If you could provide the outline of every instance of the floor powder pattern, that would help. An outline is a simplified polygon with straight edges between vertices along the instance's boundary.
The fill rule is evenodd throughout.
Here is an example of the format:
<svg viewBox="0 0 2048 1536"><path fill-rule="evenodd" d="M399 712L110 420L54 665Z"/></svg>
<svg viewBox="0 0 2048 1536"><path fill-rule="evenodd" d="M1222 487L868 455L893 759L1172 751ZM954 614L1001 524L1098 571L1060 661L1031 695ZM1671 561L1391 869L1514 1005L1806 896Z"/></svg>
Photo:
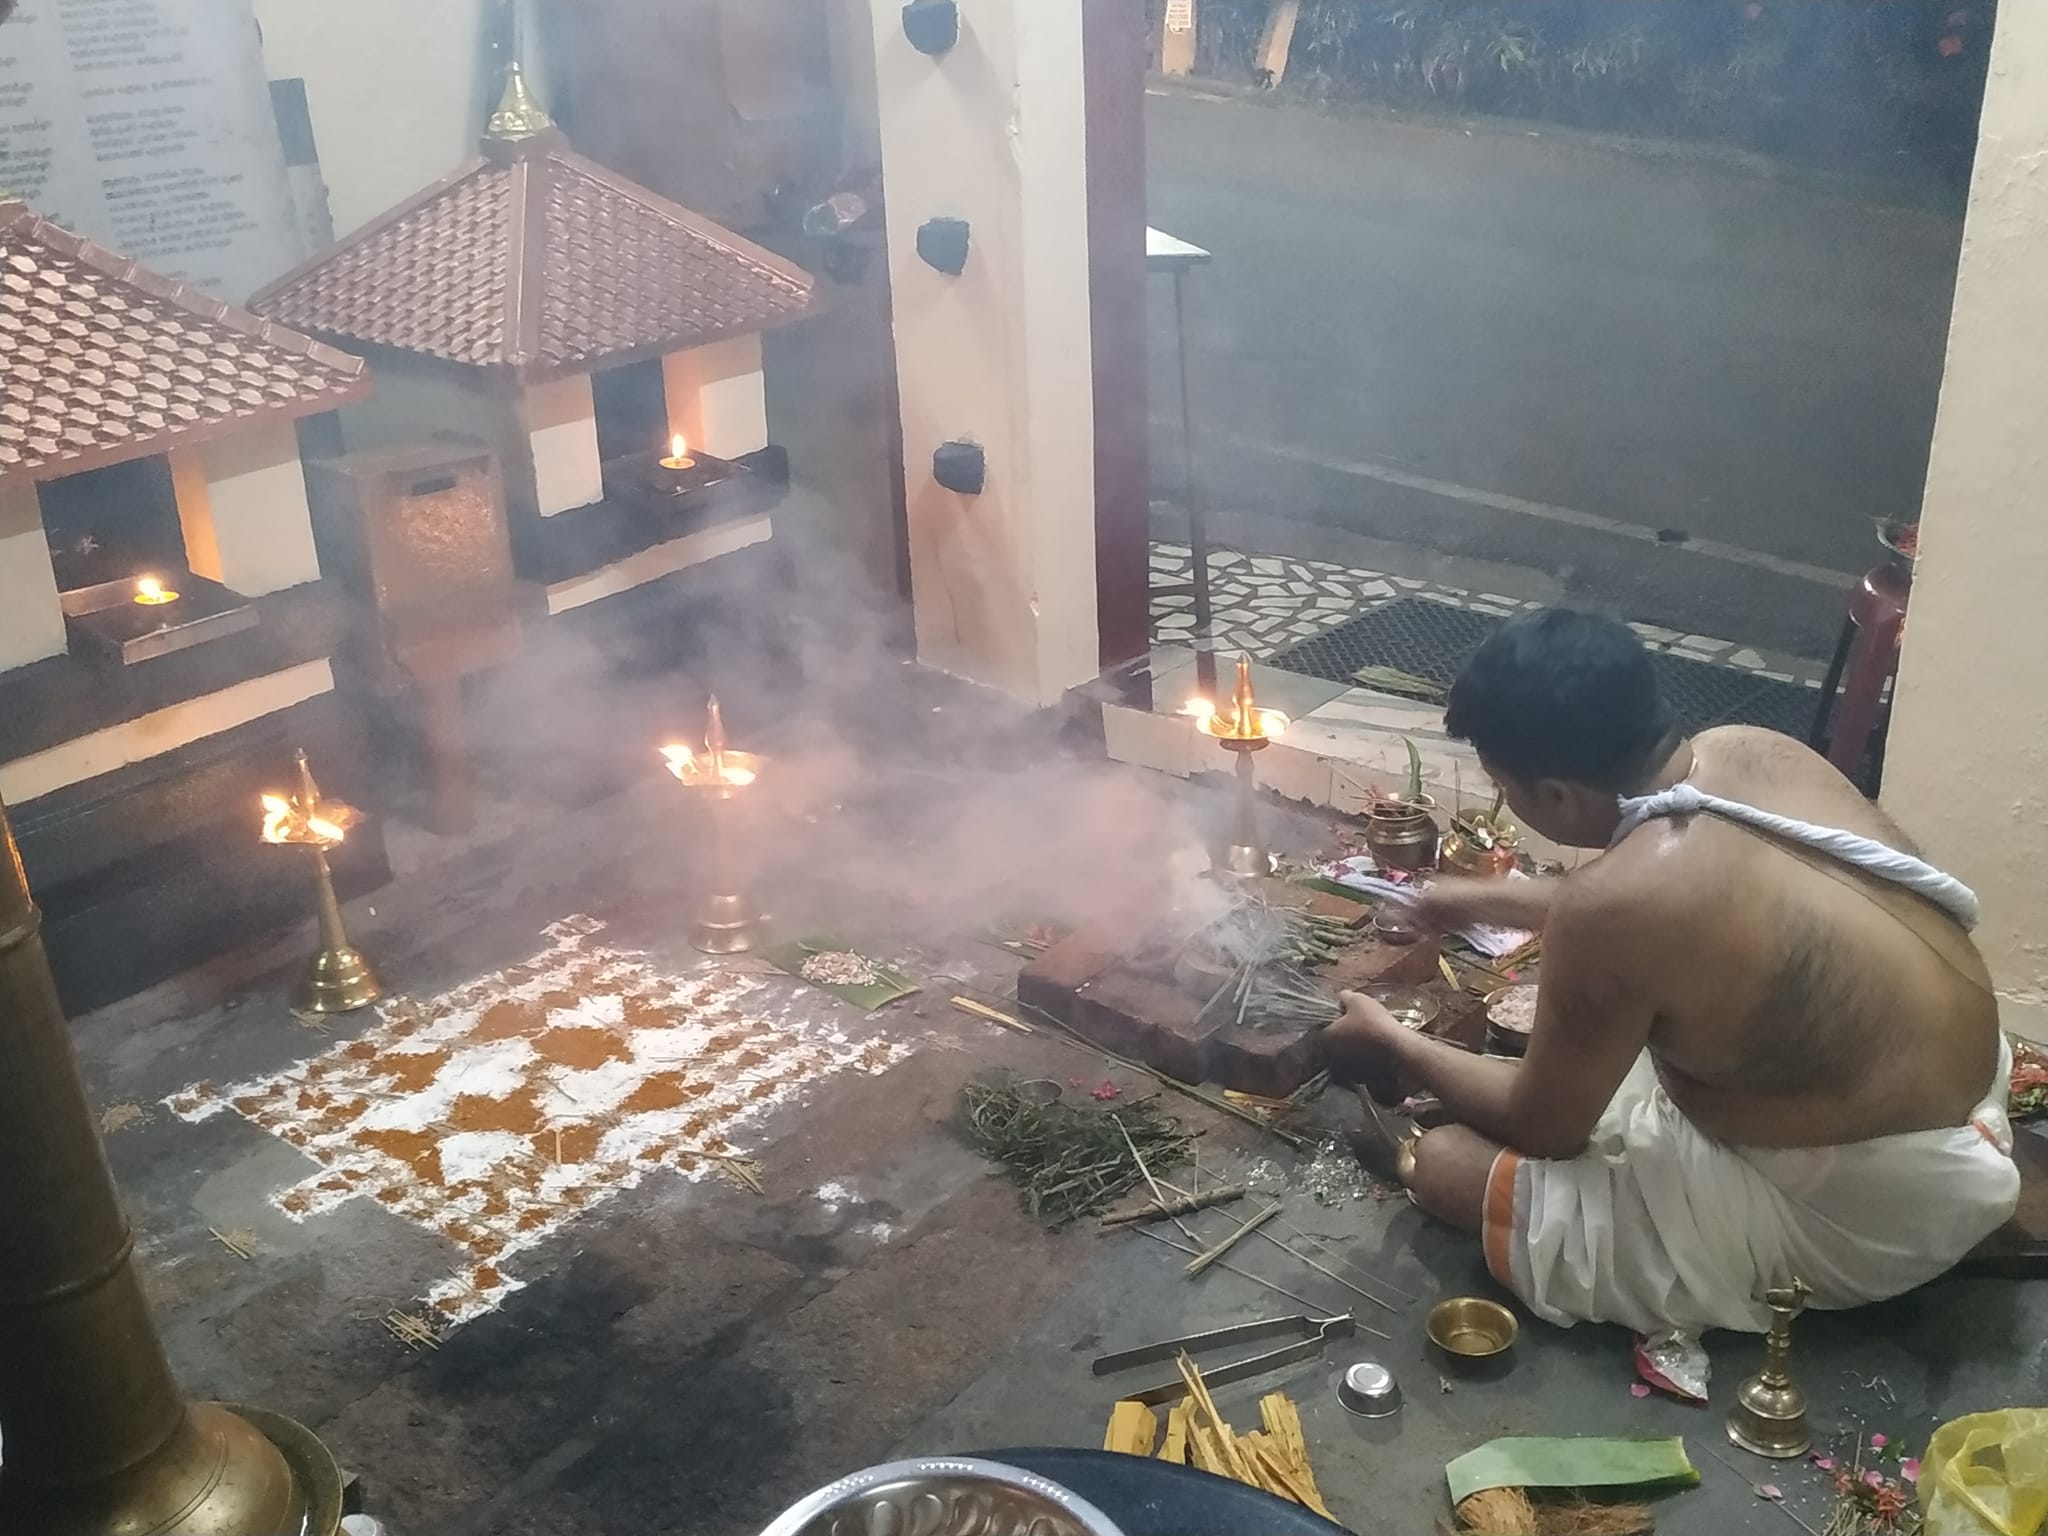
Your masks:
<svg viewBox="0 0 2048 1536"><path fill-rule="evenodd" d="M718 970L668 976L637 955L593 942L603 924L575 915L550 926L539 954L423 1002L394 999L360 1036L271 1076L229 1087L198 1082L163 1101L179 1117L195 1122L230 1109L299 1150L318 1166L306 1178L272 1196L282 1213L301 1222L350 1199L367 1198L448 1239L461 1253L458 1270L422 1298L430 1316L446 1327L493 1310L524 1283L507 1272L505 1262L660 1168L700 1178L737 1153L732 1136L778 1103L840 1070L881 1071L908 1051L887 1040L854 1043L836 1028L767 1015L768 988L754 977Z"/></svg>

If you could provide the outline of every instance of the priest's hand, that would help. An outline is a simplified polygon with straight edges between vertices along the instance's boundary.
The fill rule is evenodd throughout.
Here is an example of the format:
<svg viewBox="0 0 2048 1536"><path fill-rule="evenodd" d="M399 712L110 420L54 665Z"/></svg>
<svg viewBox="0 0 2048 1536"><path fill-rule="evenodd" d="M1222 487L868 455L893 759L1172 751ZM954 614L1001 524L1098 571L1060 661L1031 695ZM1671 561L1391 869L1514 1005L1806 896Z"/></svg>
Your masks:
<svg viewBox="0 0 2048 1536"><path fill-rule="evenodd" d="M1379 1003L1359 992L1340 992L1341 1015L1315 1037L1320 1063L1337 1083L1363 1086L1378 1101L1392 1105L1400 1100L1394 1050L1410 1033Z"/></svg>
<svg viewBox="0 0 2048 1536"><path fill-rule="evenodd" d="M1530 930L1542 930L1562 881L1551 877L1520 879L1484 879L1450 876L1430 880L1399 910L1409 922L1428 933L1451 933L1480 924Z"/></svg>

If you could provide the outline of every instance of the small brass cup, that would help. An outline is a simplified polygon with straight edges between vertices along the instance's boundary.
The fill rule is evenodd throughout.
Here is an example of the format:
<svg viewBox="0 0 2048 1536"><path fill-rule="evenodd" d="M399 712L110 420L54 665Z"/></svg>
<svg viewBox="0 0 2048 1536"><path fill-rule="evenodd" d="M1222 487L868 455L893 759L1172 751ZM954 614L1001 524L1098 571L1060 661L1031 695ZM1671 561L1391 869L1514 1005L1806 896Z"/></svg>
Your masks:
<svg viewBox="0 0 2048 1536"><path fill-rule="evenodd" d="M1453 1297L1437 1304L1428 1315L1425 1334L1433 1345L1456 1360L1474 1362L1492 1359L1508 1352L1518 1336L1519 1324L1513 1312L1499 1302L1479 1297Z"/></svg>

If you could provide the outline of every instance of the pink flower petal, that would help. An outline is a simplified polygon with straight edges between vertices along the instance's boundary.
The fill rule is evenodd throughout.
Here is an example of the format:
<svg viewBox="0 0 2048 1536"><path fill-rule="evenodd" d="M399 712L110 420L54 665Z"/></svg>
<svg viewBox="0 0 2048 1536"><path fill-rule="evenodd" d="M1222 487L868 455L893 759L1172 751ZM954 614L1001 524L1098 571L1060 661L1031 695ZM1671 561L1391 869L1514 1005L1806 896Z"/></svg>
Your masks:
<svg viewBox="0 0 2048 1536"><path fill-rule="evenodd" d="M1836 1464L1833 1457L1816 1451L1811 1458L1814 1466L1824 1472L1834 1472Z"/></svg>
<svg viewBox="0 0 2048 1536"><path fill-rule="evenodd" d="M1881 1472L1873 1469L1864 1472L1861 1479L1865 1485L1874 1488L1881 1487L1885 1480Z"/></svg>
<svg viewBox="0 0 2048 1536"><path fill-rule="evenodd" d="M1882 1433L1873 1433L1870 1438L1870 1444L1873 1449L1883 1450L1889 1442L1887 1436Z"/></svg>
<svg viewBox="0 0 2048 1536"><path fill-rule="evenodd" d="M1630 1385L1629 1391L1631 1396L1640 1399L1649 1397L1652 1389L1645 1383L1638 1381Z"/></svg>
<svg viewBox="0 0 2048 1536"><path fill-rule="evenodd" d="M1782 1491L1776 1484L1760 1484L1755 1486L1755 1491L1759 1497L1773 1501L1781 1501L1784 1496Z"/></svg>
<svg viewBox="0 0 2048 1536"><path fill-rule="evenodd" d="M1916 1485L1919 1479L1921 1467L1920 1459L1916 1457L1908 1457L1901 1464L1901 1476L1904 1481L1910 1484Z"/></svg>

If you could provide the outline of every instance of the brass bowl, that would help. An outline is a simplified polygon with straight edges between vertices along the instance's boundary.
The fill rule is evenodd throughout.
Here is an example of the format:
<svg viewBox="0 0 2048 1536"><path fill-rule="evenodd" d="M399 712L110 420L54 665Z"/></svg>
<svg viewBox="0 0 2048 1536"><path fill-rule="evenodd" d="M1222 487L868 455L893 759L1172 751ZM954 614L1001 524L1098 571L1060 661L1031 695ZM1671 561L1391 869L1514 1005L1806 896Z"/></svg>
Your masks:
<svg viewBox="0 0 2048 1536"><path fill-rule="evenodd" d="M1419 872L1436 867L1442 834L1435 818L1435 803L1426 795L1414 801L1390 798L1377 801L1367 808L1365 840L1368 849L1380 866Z"/></svg>
<svg viewBox="0 0 2048 1536"><path fill-rule="evenodd" d="M1363 989L1363 995L1377 1002L1403 1026L1412 1030L1424 1030L1438 1015L1441 1007L1435 998L1413 987L1378 982Z"/></svg>
<svg viewBox="0 0 2048 1536"><path fill-rule="evenodd" d="M1442 840L1438 858L1441 867L1475 878L1504 879L1515 869L1518 861L1516 844L1503 839L1495 841L1492 847L1485 847L1468 835L1456 820Z"/></svg>
<svg viewBox="0 0 2048 1536"><path fill-rule="evenodd" d="M1519 1324L1513 1312L1499 1302L1479 1297L1454 1297L1439 1303L1429 1312L1425 1328L1428 1340L1447 1354L1461 1360L1478 1361L1501 1355L1511 1348L1518 1336Z"/></svg>

